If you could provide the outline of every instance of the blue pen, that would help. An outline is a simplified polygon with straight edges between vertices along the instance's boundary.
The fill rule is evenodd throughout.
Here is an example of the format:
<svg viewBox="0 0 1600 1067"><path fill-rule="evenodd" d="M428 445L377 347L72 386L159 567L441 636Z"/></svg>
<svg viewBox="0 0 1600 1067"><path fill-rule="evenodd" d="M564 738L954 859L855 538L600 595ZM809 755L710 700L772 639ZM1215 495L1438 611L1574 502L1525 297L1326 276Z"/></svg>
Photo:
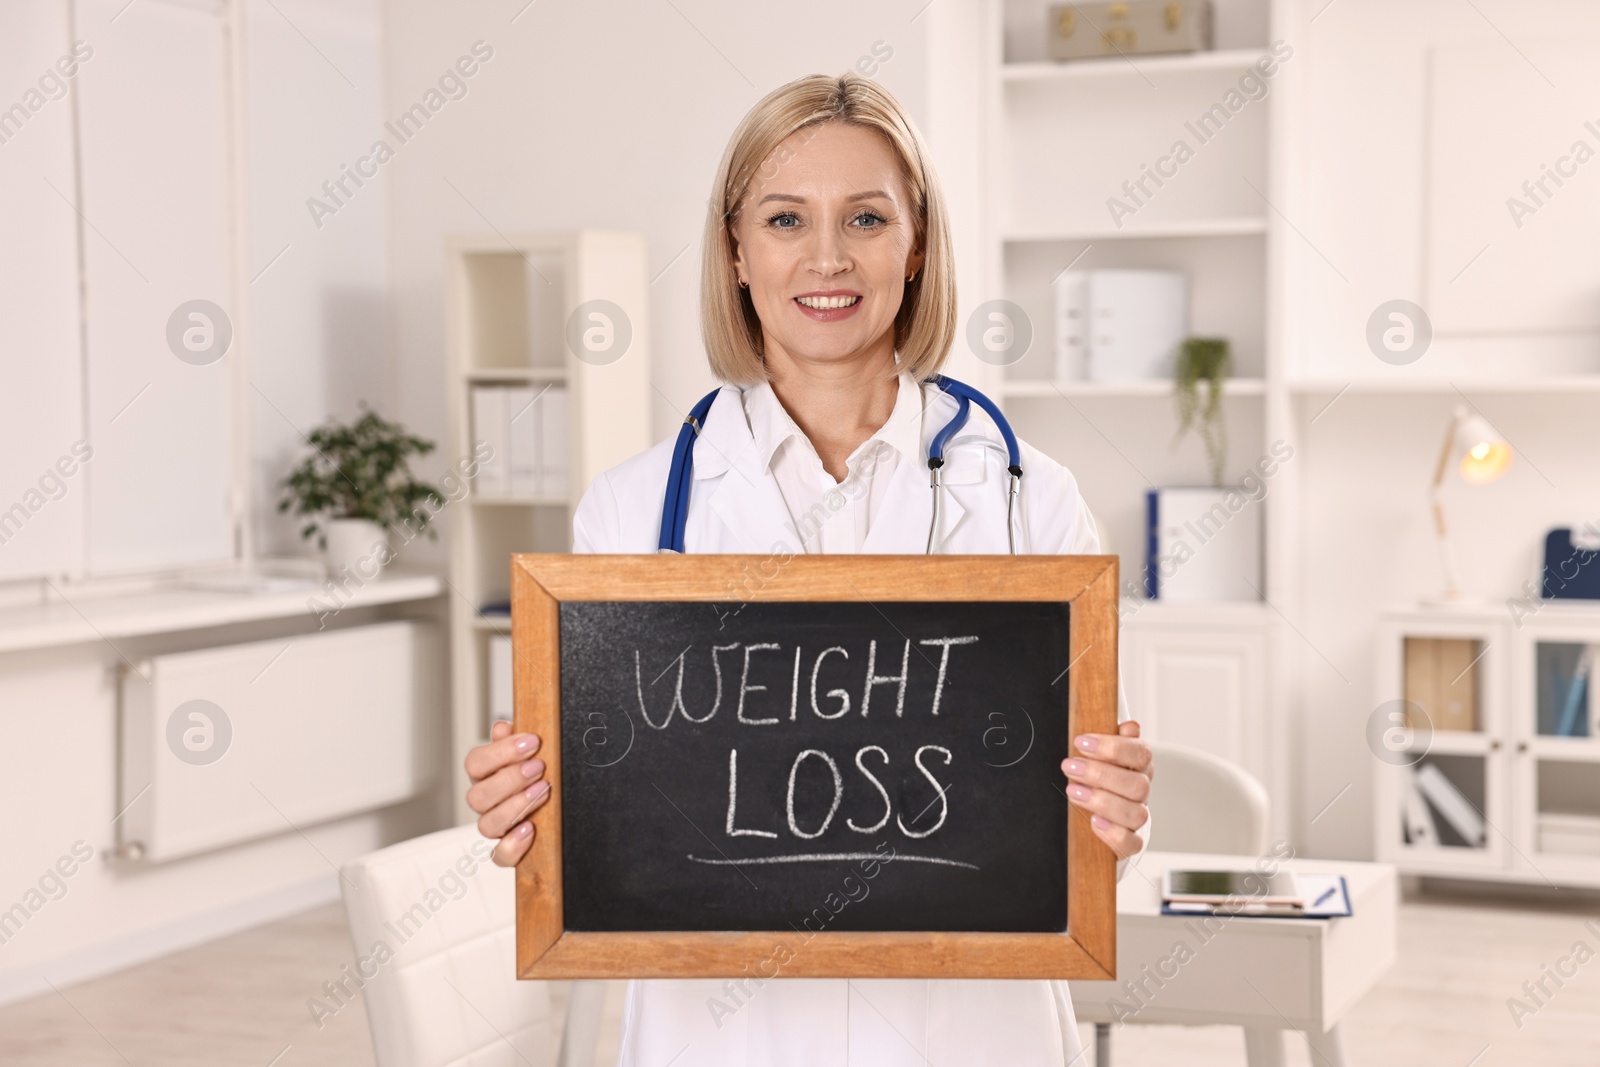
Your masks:
<svg viewBox="0 0 1600 1067"><path fill-rule="evenodd" d="M1318 907L1335 895L1336 887L1330 886L1327 890L1316 899L1312 906L1314 908Z"/></svg>

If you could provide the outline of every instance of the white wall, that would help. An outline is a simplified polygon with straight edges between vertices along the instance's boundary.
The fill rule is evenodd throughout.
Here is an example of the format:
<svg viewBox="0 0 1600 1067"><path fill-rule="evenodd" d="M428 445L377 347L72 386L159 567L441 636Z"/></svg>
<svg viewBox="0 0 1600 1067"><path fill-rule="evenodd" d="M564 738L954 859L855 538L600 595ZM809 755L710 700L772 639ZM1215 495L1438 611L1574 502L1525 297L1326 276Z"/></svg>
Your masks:
<svg viewBox="0 0 1600 1067"><path fill-rule="evenodd" d="M194 364L178 356L167 335L173 316L185 303L199 299L225 309L235 304L230 266L235 252L231 171L226 16L220 5L158 1L125 11L113 0L73 0L74 31L96 50L78 74L78 158L83 256L87 430L97 454L85 470L88 491L87 568L96 574L146 570L230 557L235 546L230 494L230 392L238 358L221 354Z"/></svg>
<svg viewBox="0 0 1600 1067"><path fill-rule="evenodd" d="M84 477L61 478L52 468L85 433L83 423L83 369L80 357L74 167L72 152L72 97L78 90L66 9L59 5L28 5L7 9L0 24L0 69L8 72L0 107L0 197L8 207L0 215L0 309L0 461L0 577L79 570L83 561L86 492ZM61 469L83 472L70 462Z"/></svg>
<svg viewBox="0 0 1600 1067"><path fill-rule="evenodd" d="M245 392L253 435L250 460L255 548L263 555L299 554L315 548L298 537L298 523L277 513L278 482L306 453L303 435L332 415L352 420L362 400L386 417L395 416L387 277L387 168L358 186L345 178L348 195L331 202L322 184L340 180L381 134L383 79L379 0L250 0L244 5L246 32L244 56L250 330L249 384ZM337 209L329 216L307 206L312 197Z"/></svg>

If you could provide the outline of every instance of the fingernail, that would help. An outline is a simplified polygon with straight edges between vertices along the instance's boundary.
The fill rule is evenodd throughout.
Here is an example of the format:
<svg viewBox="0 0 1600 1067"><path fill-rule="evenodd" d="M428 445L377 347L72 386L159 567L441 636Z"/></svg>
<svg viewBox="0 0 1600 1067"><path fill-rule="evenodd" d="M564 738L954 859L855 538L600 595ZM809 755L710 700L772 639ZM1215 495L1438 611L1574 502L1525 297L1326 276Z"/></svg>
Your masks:
<svg viewBox="0 0 1600 1067"><path fill-rule="evenodd" d="M539 800L549 792L550 786L547 781L541 781L526 789L525 796L531 800Z"/></svg>
<svg viewBox="0 0 1600 1067"><path fill-rule="evenodd" d="M1080 760L1070 758L1064 761L1064 770L1066 774L1076 776L1082 774L1085 768L1085 764Z"/></svg>
<svg viewBox="0 0 1600 1067"><path fill-rule="evenodd" d="M522 773L525 778L533 778L537 777L543 773L545 769L545 765L542 760L535 758L529 760L522 765Z"/></svg>
<svg viewBox="0 0 1600 1067"><path fill-rule="evenodd" d="M1086 799L1090 796L1091 792L1087 787L1077 784L1073 784L1068 787L1067 793L1071 796L1078 799Z"/></svg>
<svg viewBox="0 0 1600 1067"><path fill-rule="evenodd" d="M539 745L539 738L535 735L528 734L518 738L513 747L515 751L530 753L536 751Z"/></svg>
<svg viewBox="0 0 1600 1067"><path fill-rule="evenodd" d="M1091 822L1094 827L1102 830L1109 829L1111 825L1108 819L1097 814L1091 816Z"/></svg>
<svg viewBox="0 0 1600 1067"><path fill-rule="evenodd" d="M517 837L527 837L532 831L532 826L531 822L524 822L518 826L514 832Z"/></svg>
<svg viewBox="0 0 1600 1067"><path fill-rule="evenodd" d="M1081 735L1074 741L1078 748L1085 752L1092 752L1096 750L1098 743L1096 738L1088 735Z"/></svg>

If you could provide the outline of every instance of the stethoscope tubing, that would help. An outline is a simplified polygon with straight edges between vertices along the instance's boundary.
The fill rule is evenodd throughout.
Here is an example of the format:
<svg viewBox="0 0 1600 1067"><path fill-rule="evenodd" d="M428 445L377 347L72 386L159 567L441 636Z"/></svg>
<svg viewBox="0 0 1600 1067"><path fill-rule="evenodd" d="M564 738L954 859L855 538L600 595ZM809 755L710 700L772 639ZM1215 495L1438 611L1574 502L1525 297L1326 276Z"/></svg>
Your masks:
<svg viewBox="0 0 1600 1067"><path fill-rule="evenodd" d="M988 414L999 431L1006 446L1010 482L1007 501L1008 546L1011 554L1016 554L1014 517L1022 473L1019 445L1009 423L996 405L985 395L969 385L938 374L928 380L958 401L958 412L935 436L930 445L928 461L933 499L933 512L927 547L927 554L933 554L941 511L941 471L946 447L969 420L971 405L976 404ZM703 427L720 387L702 398L685 418L674 446L663 505L657 551L683 554L693 467L693 449L695 441Z"/></svg>

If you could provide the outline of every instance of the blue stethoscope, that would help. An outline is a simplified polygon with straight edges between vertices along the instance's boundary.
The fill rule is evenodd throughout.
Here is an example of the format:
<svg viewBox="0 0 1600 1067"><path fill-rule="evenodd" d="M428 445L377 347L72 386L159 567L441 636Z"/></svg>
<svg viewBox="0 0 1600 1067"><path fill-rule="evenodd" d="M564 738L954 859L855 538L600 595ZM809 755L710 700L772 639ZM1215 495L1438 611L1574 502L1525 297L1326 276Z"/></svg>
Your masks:
<svg viewBox="0 0 1600 1067"><path fill-rule="evenodd" d="M947 444L968 420L971 405L975 403L991 417L1005 442L1010 478L1007 501L1008 546L1011 554L1016 554L1014 515L1022 473L1018 443L1009 423L991 400L975 388L944 376L934 376L928 380L958 400L958 411L934 438L929 447L928 464L933 495L933 511L926 552L932 554L940 517L941 485L940 474ZM683 553L690 487L692 480L694 442L702 428L720 388L709 393L696 404L684 421L674 447L663 506L658 551Z"/></svg>

